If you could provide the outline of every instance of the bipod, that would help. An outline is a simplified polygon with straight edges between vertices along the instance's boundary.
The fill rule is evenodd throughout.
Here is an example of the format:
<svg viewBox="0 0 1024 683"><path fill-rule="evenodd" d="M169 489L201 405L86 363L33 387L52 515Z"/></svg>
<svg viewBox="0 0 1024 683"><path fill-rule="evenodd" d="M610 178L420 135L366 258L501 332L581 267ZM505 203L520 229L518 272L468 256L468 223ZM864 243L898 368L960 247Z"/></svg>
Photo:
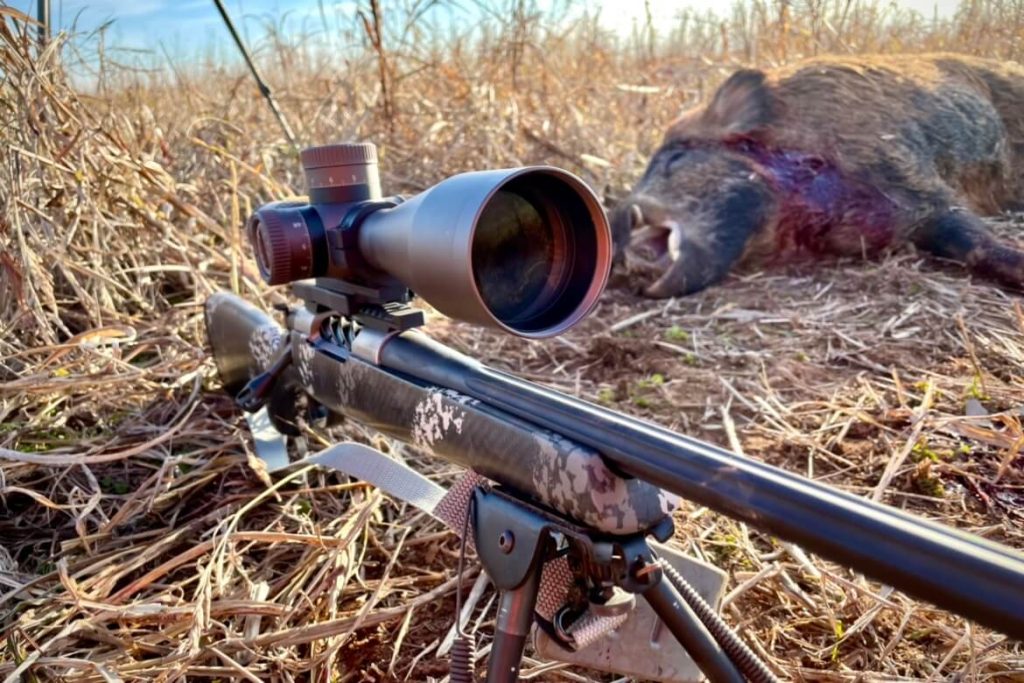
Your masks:
<svg viewBox="0 0 1024 683"><path fill-rule="evenodd" d="M496 627L488 664L487 683L506 683L518 680L524 648L533 621L544 563L562 554L570 556L572 566L582 569L587 581L586 592L593 606L606 613L623 604L623 616L632 608L631 594L642 595L670 632L712 682L742 683L745 679L731 658L665 574L662 564L644 534L615 537L596 537L590 531L496 489L476 488L472 508L474 541L481 564L500 594ZM584 616L580 610L564 609L550 625L554 637L570 645L574 618ZM670 526L654 532L663 537L672 534Z"/></svg>

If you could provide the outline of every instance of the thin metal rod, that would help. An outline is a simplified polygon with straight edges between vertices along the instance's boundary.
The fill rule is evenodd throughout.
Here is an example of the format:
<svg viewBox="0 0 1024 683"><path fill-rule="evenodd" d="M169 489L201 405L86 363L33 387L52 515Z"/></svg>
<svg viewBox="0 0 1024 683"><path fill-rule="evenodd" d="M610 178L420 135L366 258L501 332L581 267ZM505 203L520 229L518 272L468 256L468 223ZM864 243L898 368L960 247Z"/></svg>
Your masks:
<svg viewBox="0 0 1024 683"><path fill-rule="evenodd" d="M37 21L39 22L38 33L39 41L41 46L45 46L49 41L51 33L51 9L50 0L38 0L37 7Z"/></svg>
<svg viewBox="0 0 1024 683"><path fill-rule="evenodd" d="M488 666L487 683L513 683L518 680L525 645L533 620L540 579L539 565L534 565L524 582L516 588L502 592L499 605L493 645L488 658Z"/></svg>
<svg viewBox="0 0 1024 683"><path fill-rule="evenodd" d="M662 571L663 581L668 580L709 632L719 644L739 670L753 683L780 683L774 674L722 619L717 613L670 563L660 557L657 562Z"/></svg>
<svg viewBox="0 0 1024 683"><path fill-rule="evenodd" d="M259 90L277 119L281 128L289 142L294 148L298 149L298 144L292 129L278 105L269 87L262 78L256 66L236 29L234 24L221 0L213 0L232 37L243 57L257 85Z"/></svg>
<svg viewBox="0 0 1024 683"><path fill-rule="evenodd" d="M669 581L663 577L643 593L644 597L658 615L660 619L712 683L744 683L745 679L726 653L700 620L691 607L687 604Z"/></svg>

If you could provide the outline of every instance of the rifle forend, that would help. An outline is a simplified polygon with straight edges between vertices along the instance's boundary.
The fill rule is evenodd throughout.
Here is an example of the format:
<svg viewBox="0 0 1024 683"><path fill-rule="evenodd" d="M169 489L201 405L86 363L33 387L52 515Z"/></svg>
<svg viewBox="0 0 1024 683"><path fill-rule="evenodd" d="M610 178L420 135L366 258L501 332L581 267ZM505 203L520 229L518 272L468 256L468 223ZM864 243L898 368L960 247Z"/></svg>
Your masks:
<svg viewBox="0 0 1024 683"><path fill-rule="evenodd" d="M290 367L280 375L268 407L279 424L292 419L296 394L301 391L323 406L480 473L582 523L616 535L655 526L674 503L659 488L745 522L926 600L1017 638L1024 638L1024 556L1002 545L853 496L657 426L498 372L415 332L387 336L366 328L326 336L283 330L265 314L233 295L220 293L207 300L207 329L222 381L231 393L290 353Z"/></svg>

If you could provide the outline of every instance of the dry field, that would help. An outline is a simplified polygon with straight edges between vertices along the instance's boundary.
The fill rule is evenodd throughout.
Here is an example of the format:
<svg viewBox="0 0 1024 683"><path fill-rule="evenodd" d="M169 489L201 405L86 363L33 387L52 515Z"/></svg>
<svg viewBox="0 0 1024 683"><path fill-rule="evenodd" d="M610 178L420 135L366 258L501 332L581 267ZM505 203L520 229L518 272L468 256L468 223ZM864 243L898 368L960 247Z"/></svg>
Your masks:
<svg viewBox="0 0 1024 683"><path fill-rule="evenodd" d="M448 664L434 657L454 613L455 536L372 490L319 471L272 482L256 465L241 415L219 389L201 329L201 303L214 290L228 289L268 306L286 294L262 286L238 229L252 206L302 190L297 159L244 71L208 64L155 72L125 65L86 36L59 39L40 52L24 22L0 7L0 681L252 680L283 681L442 680ZM836 486L1024 549L1024 432L1020 398L1024 376L1024 310L1020 298L904 250L879 260L738 275L698 296L664 302L643 301L624 284L609 290L594 315L564 338L533 344L434 318L429 329L459 349L554 387L673 427ZM665 123L739 65L771 65L813 53L948 49L1024 60L1024 4L1019 0L967 2L952 20L920 19L883 4L832 1L742 5L721 19L688 14L672 27L639 26L630 37L609 36L592 17L546 16L519 0L485 17L471 34L432 32L410 21L418 6L394 6L343 34L273 35L256 52L302 144L364 138L379 143L386 191L411 193L459 170L549 162L579 173L612 203L637 178ZM677 518L680 543L729 572L727 618L785 680L1024 680L1023 646L829 563L784 550L771 537L704 510L685 505ZM611 680L530 661L524 670L536 680ZM485 651L495 603L488 592L472 618ZM66 71L96 68L96 92L76 92ZM454 469L402 448L423 471L449 481ZM993 223L1009 239L1019 236L1024 218L1008 216ZM380 444L381 438L349 424L347 435Z"/></svg>

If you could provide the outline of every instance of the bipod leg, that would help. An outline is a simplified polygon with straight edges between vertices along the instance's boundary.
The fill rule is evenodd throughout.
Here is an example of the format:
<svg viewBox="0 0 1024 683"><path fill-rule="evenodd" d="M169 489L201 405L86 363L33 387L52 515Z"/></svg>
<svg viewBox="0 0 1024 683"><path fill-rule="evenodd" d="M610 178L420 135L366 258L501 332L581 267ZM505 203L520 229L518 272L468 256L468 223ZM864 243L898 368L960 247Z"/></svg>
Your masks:
<svg viewBox="0 0 1024 683"><path fill-rule="evenodd" d="M550 521L520 502L498 492L478 488L474 493L472 509L474 517L473 533L477 552L484 569L501 595L493 644L489 657L487 683L517 682L525 644L533 623L542 569L549 543L549 527Z"/></svg>
<svg viewBox="0 0 1024 683"><path fill-rule="evenodd" d="M487 683L500 683L513 682L518 680L525 644L532 625L540 580L540 567L538 562L520 586L501 593L492 648L489 655Z"/></svg>
<svg viewBox="0 0 1024 683"><path fill-rule="evenodd" d="M634 583L665 626L685 649L711 683L744 683L746 679L704 624L663 573L645 539L638 539L623 549L627 552L628 569Z"/></svg>

